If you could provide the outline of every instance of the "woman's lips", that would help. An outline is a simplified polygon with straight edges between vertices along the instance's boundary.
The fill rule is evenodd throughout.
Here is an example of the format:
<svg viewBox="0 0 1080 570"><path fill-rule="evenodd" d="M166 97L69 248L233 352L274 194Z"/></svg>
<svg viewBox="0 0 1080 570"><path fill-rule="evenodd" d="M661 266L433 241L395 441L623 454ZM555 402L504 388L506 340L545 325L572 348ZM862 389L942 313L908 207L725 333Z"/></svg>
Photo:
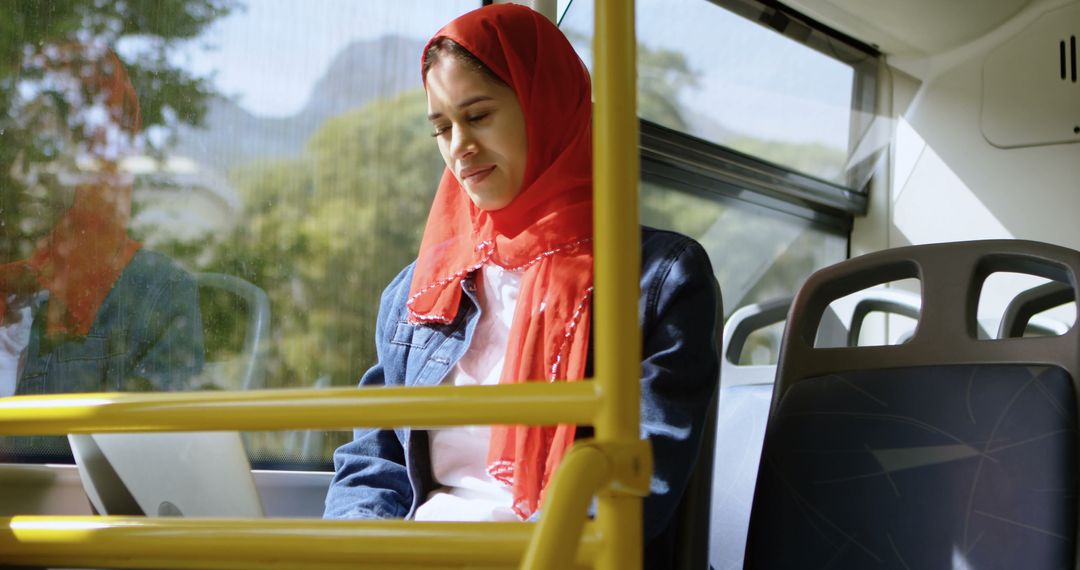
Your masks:
<svg viewBox="0 0 1080 570"><path fill-rule="evenodd" d="M488 167L484 167L479 169L469 169L463 172L462 181L471 185L476 184L482 181L495 169L494 165Z"/></svg>

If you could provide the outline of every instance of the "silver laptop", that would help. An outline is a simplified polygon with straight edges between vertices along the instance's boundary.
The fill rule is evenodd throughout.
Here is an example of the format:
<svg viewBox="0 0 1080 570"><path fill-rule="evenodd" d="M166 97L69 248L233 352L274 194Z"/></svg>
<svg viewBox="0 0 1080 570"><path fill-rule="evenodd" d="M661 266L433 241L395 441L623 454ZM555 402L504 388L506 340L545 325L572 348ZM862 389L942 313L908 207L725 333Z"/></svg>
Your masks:
<svg viewBox="0 0 1080 570"><path fill-rule="evenodd" d="M235 432L184 432L180 433L151 433L68 435L72 450L84 488L97 513L113 515L182 516L189 517L236 517L253 518L263 516L263 510L240 436Z"/></svg>

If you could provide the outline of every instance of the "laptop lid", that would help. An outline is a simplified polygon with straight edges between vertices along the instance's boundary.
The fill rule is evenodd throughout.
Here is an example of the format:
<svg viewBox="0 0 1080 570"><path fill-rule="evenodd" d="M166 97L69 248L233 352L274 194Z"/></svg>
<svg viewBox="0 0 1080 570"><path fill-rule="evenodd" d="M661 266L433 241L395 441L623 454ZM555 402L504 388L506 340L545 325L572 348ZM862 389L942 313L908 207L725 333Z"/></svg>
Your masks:
<svg viewBox="0 0 1080 570"><path fill-rule="evenodd" d="M262 517L263 511L240 435L235 432L181 432L177 433L143 433L68 435L72 450L86 492L96 510L101 514L126 515L209 517Z"/></svg>

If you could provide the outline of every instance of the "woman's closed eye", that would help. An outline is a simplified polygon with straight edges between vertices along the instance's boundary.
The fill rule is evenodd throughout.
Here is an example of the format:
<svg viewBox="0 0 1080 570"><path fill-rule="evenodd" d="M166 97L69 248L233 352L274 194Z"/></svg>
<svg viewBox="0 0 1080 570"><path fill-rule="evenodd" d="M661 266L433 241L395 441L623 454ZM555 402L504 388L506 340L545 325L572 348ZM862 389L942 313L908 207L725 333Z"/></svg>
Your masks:
<svg viewBox="0 0 1080 570"><path fill-rule="evenodd" d="M492 116L492 111L484 111L465 116L465 121L470 124L480 124ZM452 126L450 125L433 125L434 127L433 137L438 137L445 133L449 132Z"/></svg>
<svg viewBox="0 0 1080 570"><path fill-rule="evenodd" d="M473 123L477 123L490 116L492 114L489 112L481 112L483 113L478 113L468 116L467 117L468 122Z"/></svg>

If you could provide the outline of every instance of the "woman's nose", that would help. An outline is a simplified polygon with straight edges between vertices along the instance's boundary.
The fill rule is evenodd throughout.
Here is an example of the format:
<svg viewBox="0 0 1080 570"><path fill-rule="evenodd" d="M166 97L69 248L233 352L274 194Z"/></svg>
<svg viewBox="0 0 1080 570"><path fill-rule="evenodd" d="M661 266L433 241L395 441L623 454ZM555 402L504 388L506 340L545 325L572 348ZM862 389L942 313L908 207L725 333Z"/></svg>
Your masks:
<svg viewBox="0 0 1080 570"><path fill-rule="evenodd" d="M471 131L467 126L463 128L454 128L451 143L451 151L454 158L459 159L465 158L477 152L477 143Z"/></svg>

